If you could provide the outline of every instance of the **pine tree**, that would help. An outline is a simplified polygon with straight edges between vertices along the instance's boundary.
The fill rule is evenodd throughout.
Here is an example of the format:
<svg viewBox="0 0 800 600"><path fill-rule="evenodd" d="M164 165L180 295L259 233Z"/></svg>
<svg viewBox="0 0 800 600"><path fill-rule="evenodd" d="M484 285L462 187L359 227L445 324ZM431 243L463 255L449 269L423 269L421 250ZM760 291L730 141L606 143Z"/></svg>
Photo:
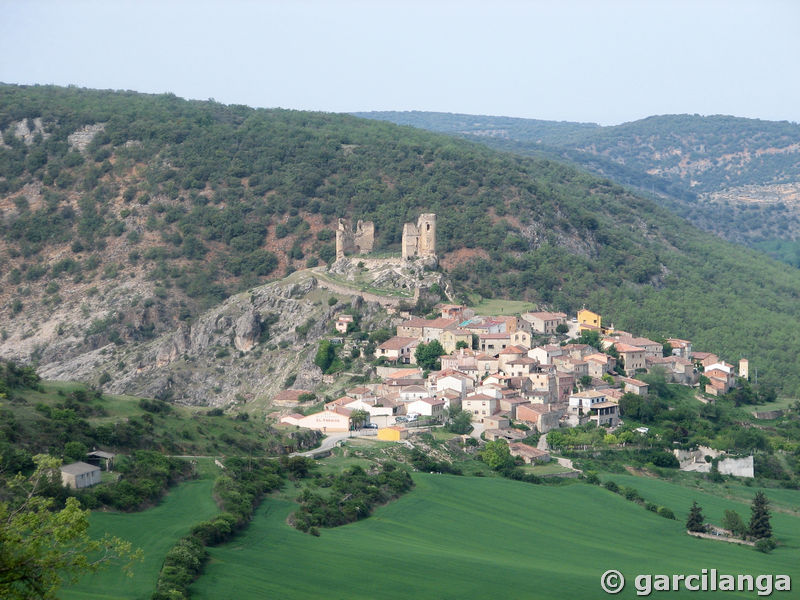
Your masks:
<svg viewBox="0 0 800 600"><path fill-rule="evenodd" d="M756 539L771 538L772 532L770 521L770 513L768 507L769 502L764 493L759 491L754 498L751 507L752 514L749 526L749 535Z"/></svg>
<svg viewBox="0 0 800 600"><path fill-rule="evenodd" d="M701 507L694 501L691 507L687 521L686 526L689 531L696 532L705 532L706 528L704 524L704 518Z"/></svg>

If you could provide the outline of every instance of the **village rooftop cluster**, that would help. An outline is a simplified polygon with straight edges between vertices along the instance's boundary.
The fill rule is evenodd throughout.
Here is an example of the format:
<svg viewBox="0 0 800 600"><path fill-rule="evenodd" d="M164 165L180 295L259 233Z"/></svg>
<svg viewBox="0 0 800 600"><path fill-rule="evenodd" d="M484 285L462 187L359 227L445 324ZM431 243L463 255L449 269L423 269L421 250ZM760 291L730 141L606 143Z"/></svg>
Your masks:
<svg viewBox="0 0 800 600"><path fill-rule="evenodd" d="M306 415L295 413L282 417L280 422L330 433L347 431L353 428L352 414L358 410L366 427L377 428L378 439L399 441L407 437L409 429L419 424L431 425L443 422L448 409L466 410L486 440L506 439L514 452L528 462L544 457L541 451L518 442L529 434L510 426L513 422L524 424L533 432L545 433L557 427L572 427L591 422L613 431L620 423L619 399L626 393L648 395L648 384L635 376L657 369L672 383L700 388L710 397L728 393L740 377L748 379L748 361L741 358L737 369L714 354L694 351L690 340L671 338L662 343L603 325L601 315L582 308L573 319L561 312L528 312L513 316L478 316L470 308L459 305L440 305L438 318L409 318L396 325L396 335L377 346L374 356L386 364L377 368L381 381L348 389L345 395L325 404L322 411ZM416 366L418 347L438 341L445 353L440 358L441 370L427 372ZM584 332L596 332L597 347L573 342ZM294 401L306 390L285 390L276 401ZM341 315L336 322L337 331L346 331L350 315Z"/></svg>

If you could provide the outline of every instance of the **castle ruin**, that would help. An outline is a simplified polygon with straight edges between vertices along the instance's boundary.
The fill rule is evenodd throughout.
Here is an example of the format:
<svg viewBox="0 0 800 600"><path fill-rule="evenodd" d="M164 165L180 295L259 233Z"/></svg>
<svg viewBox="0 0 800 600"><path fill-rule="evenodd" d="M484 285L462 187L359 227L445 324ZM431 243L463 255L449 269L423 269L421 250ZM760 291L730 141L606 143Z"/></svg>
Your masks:
<svg viewBox="0 0 800 600"><path fill-rule="evenodd" d="M416 225L410 222L404 224L402 239L402 257L405 261L415 257L436 257L436 215L432 213L424 213L419 216Z"/></svg>
<svg viewBox="0 0 800 600"><path fill-rule="evenodd" d="M358 220L354 229L345 219L339 219L336 234L336 261L350 255L367 254L372 251L374 243L374 223L371 221L366 221Z"/></svg>

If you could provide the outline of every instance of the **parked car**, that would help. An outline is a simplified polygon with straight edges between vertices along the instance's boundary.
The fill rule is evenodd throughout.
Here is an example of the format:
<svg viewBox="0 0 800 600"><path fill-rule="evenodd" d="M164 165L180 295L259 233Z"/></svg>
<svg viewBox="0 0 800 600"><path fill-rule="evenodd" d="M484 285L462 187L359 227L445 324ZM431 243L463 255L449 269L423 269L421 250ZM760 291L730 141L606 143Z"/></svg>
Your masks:
<svg viewBox="0 0 800 600"><path fill-rule="evenodd" d="M367 423L365 426L365 428L372 429L378 429L379 427L377 423Z"/></svg>
<svg viewBox="0 0 800 600"><path fill-rule="evenodd" d="M399 416L394 420L397 422L407 422L408 420L408 418L404 416Z"/></svg>

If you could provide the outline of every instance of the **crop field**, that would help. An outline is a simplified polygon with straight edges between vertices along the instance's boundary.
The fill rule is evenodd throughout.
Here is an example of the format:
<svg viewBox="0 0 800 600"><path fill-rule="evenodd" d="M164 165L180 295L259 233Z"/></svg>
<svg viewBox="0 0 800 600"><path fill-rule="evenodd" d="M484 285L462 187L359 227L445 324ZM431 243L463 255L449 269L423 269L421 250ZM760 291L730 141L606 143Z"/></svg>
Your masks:
<svg viewBox="0 0 800 600"><path fill-rule="evenodd" d="M557 487L531 485L503 479L415 474L416 489L400 499L377 510L370 519L335 529L323 529L319 538L291 529L285 521L295 505L287 500L271 498L263 503L247 531L227 545L209 550L212 558L203 576L193 585L193 597L206 600L279 598L284 599L463 599L482 598L527 599L604 598L599 582L602 572L618 568L630 582L618 597L635 598L634 575L642 573L691 574L706 568L732 574L788 574L800 582L800 566L796 561L800 529L800 519L787 513L776 514L773 523L779 538L786 544L769 555L735 544L691 538L685 534L684 522L668 520L599 487L579 484ZM618 476L618 483L637 487L645 497L674 509L682 520L693 491L671 483ZM724 498L702 497L712 518L729 506ZM733 598L755 597L754 593L724 592L718 597ZM690 591L668 595L691 598ZM737 505L741 515L747 506Z"/></svg>
<svg viewBox="0 0 800 600"><path fill-rule="evenodd" d="M212 479L208 478L183 483L174 488L159 505L140 513L115 513L93 512L90 519L90 532L93 537L102 537L106 531L131 542L135 548L142 548L144 552L144 561L135 564L133 578L126 577L120 568L113 566L94 574L87 575L74 585L61 591L59 597L65 600L150 600L164 557L175 541L189 532L191 526L219 512L211 496Z"/></svg>

